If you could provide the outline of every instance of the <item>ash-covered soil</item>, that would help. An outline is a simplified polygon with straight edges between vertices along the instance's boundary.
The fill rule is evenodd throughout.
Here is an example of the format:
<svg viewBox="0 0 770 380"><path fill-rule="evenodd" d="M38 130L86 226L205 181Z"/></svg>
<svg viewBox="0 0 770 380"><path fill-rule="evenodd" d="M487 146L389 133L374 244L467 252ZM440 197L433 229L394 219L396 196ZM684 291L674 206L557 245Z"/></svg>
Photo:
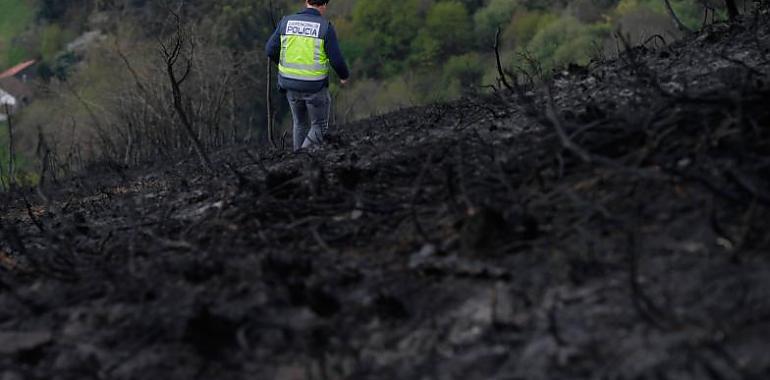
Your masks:
<svg viewBox="0 0 770 380"><path fill-rule="evenodd" d="M298 154L245 147L215 154L216 175L205 174L193 160L149 170L104 169L46 189L47 203L33 191L3 202L0 229L0 379L438 379L770 379L770 65L770 18L767 13L745 18L740 24L716 26L674 45L631 49L618 59L559 74L548 91L488 96L397 112L339 128L325 147Z"/></svg>

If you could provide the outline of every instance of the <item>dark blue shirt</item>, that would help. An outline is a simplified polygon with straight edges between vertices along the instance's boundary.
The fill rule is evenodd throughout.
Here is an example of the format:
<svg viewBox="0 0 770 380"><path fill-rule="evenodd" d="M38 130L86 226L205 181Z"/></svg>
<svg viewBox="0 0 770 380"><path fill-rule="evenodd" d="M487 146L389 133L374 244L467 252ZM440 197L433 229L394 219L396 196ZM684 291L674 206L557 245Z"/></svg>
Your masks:
<svg viewBox="0 0 770 380"><path fill-rule="evenodd" d="M328 31L324 39L324 46L331 65L341 79L348 79L350 74L347 65L341 52L334 28L330 23ZM328 86L328 78L320 81L306 81L284 78L279 75L278 85L281 89L309 92L316 92ZM274 63L278 64L280 60L281 42L281 22L268 41L265 48L265 53ZM321 17L321 13L317 10L312 8L307 8L297 13L299 15L309 15Z"/></svg>

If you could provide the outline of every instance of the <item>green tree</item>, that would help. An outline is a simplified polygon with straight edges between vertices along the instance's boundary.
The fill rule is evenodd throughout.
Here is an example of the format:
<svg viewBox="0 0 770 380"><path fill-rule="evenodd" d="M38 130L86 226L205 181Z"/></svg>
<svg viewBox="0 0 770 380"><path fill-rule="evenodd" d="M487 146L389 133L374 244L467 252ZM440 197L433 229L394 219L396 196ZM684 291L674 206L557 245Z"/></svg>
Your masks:
<svg viewBox="0 0 770 380"><path fill-rule="evenodd" d="M58 24L50 24L43 27L40 33L40 43L39 52L44 60L51 62L55 57L60 52L67 42L72 40L75 38L74 34L70 31L62 29Z"/></svg>
<svg viewBox="0 0 770 380"><path fill-rule="evenodd" d="M458 87L461 94L467 94L477 92L477 87L480 83L485 71L482 59L477 53L467 53L467 54L451 57L444 66L444 70L443 82L450 88Z"/></svg>
<svg viewBox="0 0 770 380"><path fill-rule="evenodd" d="M349 42L350 46L355 46L363 52L359 58L359 63L363 71L370 74L378 74L391 75L401 70L405 58L408 54L411 40L416 36L418 28L421 22L421 15L419 14L420 0L404 0L403 2L387 1L359 1L353 11L353 22L354 42Z"/></svg>
<svg viewBox="0 0 770 380"><path fill-rule="evenodd" d="M671 5L677 15L685 25L693 29L699 27L702 20L703 10L699 2L690 0L672 0ZM644 11L652 11L661 15L668 17L663 0L621 0L618 4L614 12L615 17L621 17L633 12Z"/></svg>
<svg viewBox="0 0 770 380"><path fill-rule="evenodd" d="M472 38L471 33L472 26L467 9L464 4L456 0L451 0L437 3L429 10L426 20L426 25L425 29L430 36L438 41L442 54L453 54L468 50L468 45Z"/></svg>
<svg viewBox="0 0 770 380"><path fill-rule="evenodd" d="M51 0L41 0L37 2L39 3L37 13L37 17L42 20L49 21L54 21L60 19L65 13L73 1Z"/></svg>
<svg viewBox="0 0 770 380"><path fill-rule="evenodd" d="M20 0L0 0L0 70L24 60L29 57L26 47L17 42L18 38L25 30L34 19L35 12L33 2Z"/></svg>
<svg viewBox="0 0 770 380"><path fill-rule="evenodd" d="M553 14L540 11L525 11L518 12L505 29L503 33L502 42L509 47L519 47L526 46L539 31L544 29L552 23L558 21L559 17Z"/></svg>
<svg viewBox="0 0 770 380"><path fill-rule="evenodd" d="M587 63L591 53L592 43L609 35L607 27L600 24L594 27L581 23L572 16L562 17L558 22L554 22L538 32L528 44L528 48L546 69L569 62L575 62L583 64Z"/></svg>
<svg viewBox="0 0 770 380"><path fill-rule="evenodd" d="M430 33L426 30L422 29L413 41L411 45L412 54L410 57L410 63L421 66L429 66L434 64L437 60L441 52L442 47L440 42Z"/></svg>
<svg viewBox="0 0 770 380"><path fill-rule="evenodd" d="M491 0L487 6L477 11L474 17L475 31L478 43L484 46L492 46L497 29L504 26L510 22L519 5L517 0Z"/></svg>
<svg viewBox="0 0 770 380"><path fill-rule="evenodd" d="M265 1L243 0L229 0L218 2L212 2L201 24L202 29L206 31L208 35L212 36L217 43L236 49L251 49L255 45L262 44L267 37L273 32L273 28L269 6L269 2ZM273 18L278 18L277 11L274 10Z"/></svg>

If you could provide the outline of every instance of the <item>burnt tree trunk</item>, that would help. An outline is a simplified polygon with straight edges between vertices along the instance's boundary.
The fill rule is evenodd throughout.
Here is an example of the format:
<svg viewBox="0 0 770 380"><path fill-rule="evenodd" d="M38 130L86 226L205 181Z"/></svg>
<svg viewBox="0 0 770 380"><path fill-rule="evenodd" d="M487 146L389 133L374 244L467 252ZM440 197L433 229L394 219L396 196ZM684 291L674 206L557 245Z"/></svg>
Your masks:
<svg viewBox="0 0 770 380"><path fill-rule="evenodd" d="M2 162L0 159L0 192L1 192L7 188L5 180L4 171L3 164L2 166Z"/></svg>
<svg viewBox="0 0 770 380"><path fill-rule="evenodd" d="M732 21L736 20L739 15L739 11L736 3L735 0L725 0L725 4L727 9L729 20Z"/></svg>
<svg viewBox="0 0 770 380"><path fill-rule="evenodd" d="M267 61L266 70L267 74L266 83L267 87L266 92L266 105L267 127L268 139L272 148L277 148L274 138L274 120L272 100L272 66L271 58L268 56ZM275 10L272 0L269 0L269 11L270 19L273 29L276 29Z"/></svg>
<svg viewBox="0 0 770 380"><path fill-rule="evenodd" d="M8 173L8 184L11 189L15 186L15 146L14 139L13 126L11 114L11 109L8 103L4 104L4 108L7 119L8 132L9 142L9 150Z"/></svg>
<svg viewBox="0 0 770 380"><path fill-rule="evenodd" d="M691 33L691 31L688 27L683 24L676 14L671 5L669 0L664 0L665 5L668 13L675 25L678 30L684 33Z"/></svg>
<svg viewBox="0 0 770 380"><path fill-rule="evenodd" d="M168 76L172 92L174 108L188 137L192 143L193 150L197 153L201 164L205 169L212 173L215 171L200 139L197 134L192 121L184 107L182 90L181 89L182 84L188 79L191 73L193 64L194 44L186 33L178 15L174 14L177 20L177 30L175 35L169 46L161 42L161 51L164 57ZM185 58L185 67L181 76L177 77L176 66L177 62L181 57L187 43L190 44L189 51L189 56Z"/></svg>
<svg viewBox="0 0 770 380"><path fill-rule="evenodd" d="M272 148L276 148L276 144L274 138L274 121L272 99L272 63L269 57L267 60L267 65L266 69L267 75L266 81L267 85L266 94L266 103L267 129L268 139L270 144Z"/></svg>
<svg viewBox="0 0 770 380"><path fill-rule="evenodd" d="M509 92L513 93L513 89L507 80L506 75L502 67L500 56L499 48L500 40L501 29L499 26L496 31L494 49L496 58L496 62L499 79L504 86L509 90Z"/></svg>

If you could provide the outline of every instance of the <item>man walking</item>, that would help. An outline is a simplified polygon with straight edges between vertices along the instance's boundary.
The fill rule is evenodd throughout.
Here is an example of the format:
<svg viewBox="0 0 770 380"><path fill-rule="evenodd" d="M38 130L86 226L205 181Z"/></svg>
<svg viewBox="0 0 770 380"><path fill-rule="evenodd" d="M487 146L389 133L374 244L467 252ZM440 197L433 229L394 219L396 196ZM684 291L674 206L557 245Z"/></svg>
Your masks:
<svg viewBox="0 0 770 380"><path fill-rule="evenodd" d="M328 127L331 103L328 87L329 66L333 67L340 78L340 84L345 85L349 77L349 70L341 53L334 28L324 17L329 0L305 0L306 9L282 19L266 46L266 54L279 66L278 83L280 89L286 92L293 119L293 148L295 152L314 144L321 144Z"/></svg>

